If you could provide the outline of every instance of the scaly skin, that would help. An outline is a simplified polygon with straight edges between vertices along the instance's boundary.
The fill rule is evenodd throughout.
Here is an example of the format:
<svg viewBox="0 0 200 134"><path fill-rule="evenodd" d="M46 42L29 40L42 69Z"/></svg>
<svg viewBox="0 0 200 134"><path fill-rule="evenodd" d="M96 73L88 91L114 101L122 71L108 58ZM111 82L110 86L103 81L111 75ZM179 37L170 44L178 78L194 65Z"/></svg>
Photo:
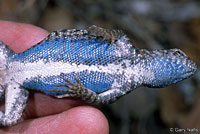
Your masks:
<svg viewBox="0 0 200 134"><path fill-rule="evenodd" d="M0 112L0 124L3 126L8 126L16 124L19 119L20 119L28 98L29 90L38 90L50 95L60 98L67 97L78 97L90 103L99 104L107 104L113 102L122 96L142 85L150 87L164 87L181 81L191 76L196 70L196 66L194 62L192 62L188 56L178 49L147 51L149 50L135 48L123 32L119 30L109 30L93 26L83 30L65 30L53 32L45 39L33 47L22 53L16 54L11 51L1 42L0 51L0 65L2 69L0 73L1 77L1 82L0 95L3 96L3 93L6 89L6 109L5 113Z"/></svg>

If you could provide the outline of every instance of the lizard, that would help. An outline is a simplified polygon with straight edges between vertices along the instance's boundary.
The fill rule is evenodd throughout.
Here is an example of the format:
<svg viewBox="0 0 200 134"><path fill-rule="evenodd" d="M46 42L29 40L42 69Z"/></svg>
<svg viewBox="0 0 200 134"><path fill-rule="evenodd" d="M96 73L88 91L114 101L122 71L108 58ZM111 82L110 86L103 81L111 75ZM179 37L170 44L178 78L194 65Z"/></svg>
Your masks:
<svg viewBox="0 0 200 134"><path fill-rule="evenodd" d="M114 102L123 96L129 93L140 86L145 86L153 88L161 88L176 83L192 76L197 69L196 65L184 52L177 48L171 49L163 49L150 51L145 49L140 49L134 46L131 41L123 31L114 29L106 29L93 25L93 26L80 30L75 29L67 30L67 29L51 32L46 38L27 50L21 53L15 53L8 48L1 40L0 43L0 99L5 98L5 112L0 111L0 126L11 126L17 124L21 117L26 106L28 99L30 90L35 90L40 91L48 95L59 98L70 97L77 97L89 103L98 105L107 104Z"/></svg>

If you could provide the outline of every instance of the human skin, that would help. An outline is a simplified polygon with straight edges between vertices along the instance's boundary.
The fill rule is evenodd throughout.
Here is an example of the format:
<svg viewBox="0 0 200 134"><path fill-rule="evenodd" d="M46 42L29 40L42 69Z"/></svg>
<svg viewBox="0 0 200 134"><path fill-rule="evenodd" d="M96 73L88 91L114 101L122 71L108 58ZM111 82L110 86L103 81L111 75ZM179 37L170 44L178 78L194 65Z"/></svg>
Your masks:
<svg viewBox="0 0 200 134"><path fill-rule="evenodd" d="M23 114L22 120L16 125L9 127L4 128L0 128L0 133L8 134L12 133L13 134L28 134L56 134L109 134L108 122L106 118L101 111L94 107L88 105L82 101L78 99L72 98L68 98L58 99L44 94L39 92L35 92L31 91L27 106ZM0 40L4 42L10 49L17 53L22 52L34 45L46 37L49 33L41 28L28 24L19 23L4 21L0 21ZM0 107L3 109L3 106Z"/></svg>

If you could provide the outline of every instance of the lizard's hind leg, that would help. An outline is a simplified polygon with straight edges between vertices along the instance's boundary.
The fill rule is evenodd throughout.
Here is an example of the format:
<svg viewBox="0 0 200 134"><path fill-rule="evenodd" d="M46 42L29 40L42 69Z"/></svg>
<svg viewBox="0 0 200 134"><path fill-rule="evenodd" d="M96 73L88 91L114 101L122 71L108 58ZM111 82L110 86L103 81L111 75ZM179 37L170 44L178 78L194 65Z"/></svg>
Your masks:
<svg viewBox="0 0 200 134"><path fill-rule="evenodd" d="M4 99L5 89L5 84L6 86L5 81L7 80L5 80L7 76L7 63L8 55L12 53L5 44L1 41L0 42L0 101Z"/></svg>
<svg viewBox="0 0 200 134"><path fill-rule="evenodd" d="M28 99L29 93L26 89L22 88L19 84L13 81L9 83L8 84L5 91L5 112L1 112L0 110L0 126L10 126L16 124L18 120L20 120L25 107Z"/></svg>
<svg viewBox="0 0 200 134"><path fill-rule="evenodd" d="M55 91L66 92L66 94L54 96L58 98L69 97L78 97L82 99L83 100L84 100L89 103L100 103L98 102L99 100L98 95L93 91L86 88L81 84L77 76L74 75L74 77L76 81L76 83L74 83L66 79L63 80L67 82L68 83L70 84L61 84L56 86L59 87L66 87L70 88L66 90L67 89L48 89L48 91Z"/></svg>

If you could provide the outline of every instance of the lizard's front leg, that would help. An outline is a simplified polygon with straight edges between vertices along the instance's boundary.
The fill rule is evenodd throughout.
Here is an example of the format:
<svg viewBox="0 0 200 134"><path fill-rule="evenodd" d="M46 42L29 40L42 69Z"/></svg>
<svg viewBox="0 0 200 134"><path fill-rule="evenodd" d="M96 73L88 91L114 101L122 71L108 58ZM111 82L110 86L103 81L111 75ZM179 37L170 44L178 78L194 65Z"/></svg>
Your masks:
<svg viewBox="0 0 200 134"><path fill-rule="evenodd" d="M49 89L49 91L60 91L65 92L67 93L63 95L59 95L55 96L58 98L71 97L78 97L84 100L88 103L97 104L97 105L102 104L108 104L113 102L126 93L127 92L124 92L119 89L111 89L102 93L98 94L95 92L86 88L80 83L79 79L75 76L74 76L77 83L76 84L66 79L64 79L66 82L70 84L69 86L68 84L56 85L59 87L67 87L70 89Z"/></svg>
<svg viewBox="0 0 200 134"><path fill-rule="evenodd" d="M0 111L0 126L10 126L16 124L17 122L21 117L23 112L26 105L27 100L29 95L29 92L25 89L21 87L18 83L11 81L13 82L8 83L8 84L5 90L5 113L4 113Z"/></svg>

